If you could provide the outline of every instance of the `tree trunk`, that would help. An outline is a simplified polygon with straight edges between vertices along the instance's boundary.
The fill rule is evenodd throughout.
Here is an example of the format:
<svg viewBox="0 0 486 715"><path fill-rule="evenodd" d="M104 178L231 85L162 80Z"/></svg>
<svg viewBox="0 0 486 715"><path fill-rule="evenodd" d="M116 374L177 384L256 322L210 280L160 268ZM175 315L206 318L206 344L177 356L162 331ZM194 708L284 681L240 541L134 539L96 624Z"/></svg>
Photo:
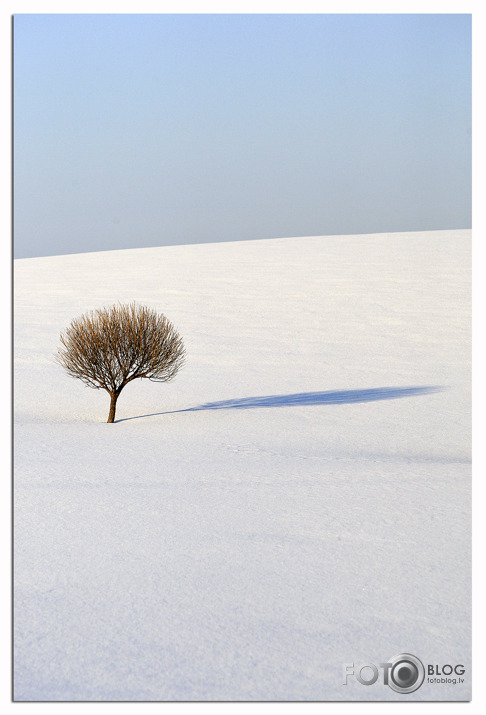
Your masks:
<svg viewBox="0 0 486 715"><path fill-rule="evenodd" d="M108 417L107 423L113 423L114 421L116 409L116 402L118 397L118 393L113 391L110 395L111 399L109 416Z"/></svg>

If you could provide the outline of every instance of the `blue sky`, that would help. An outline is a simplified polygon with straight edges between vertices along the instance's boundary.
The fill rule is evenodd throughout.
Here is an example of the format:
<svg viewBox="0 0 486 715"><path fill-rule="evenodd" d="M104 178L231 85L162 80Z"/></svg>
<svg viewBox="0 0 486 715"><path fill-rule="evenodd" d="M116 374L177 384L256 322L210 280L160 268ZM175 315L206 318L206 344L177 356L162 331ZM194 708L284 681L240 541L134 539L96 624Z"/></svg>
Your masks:
<svg viewBox="0 0 486 715"><path fill-rule="evenodd" d="M14 256L25 257L174 244L296 236L471 228L471 15L210 15L65 15L14 15Z"/></svg>

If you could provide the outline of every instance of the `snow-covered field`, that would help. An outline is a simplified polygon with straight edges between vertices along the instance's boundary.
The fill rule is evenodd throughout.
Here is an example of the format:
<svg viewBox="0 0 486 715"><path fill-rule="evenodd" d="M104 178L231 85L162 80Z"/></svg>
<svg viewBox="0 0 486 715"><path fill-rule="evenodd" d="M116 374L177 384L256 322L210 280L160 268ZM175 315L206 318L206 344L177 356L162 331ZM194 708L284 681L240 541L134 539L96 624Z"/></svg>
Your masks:
<svg viewBox="0 0 486 715"><path fill-rule="evenodd" d="M282 239L128 250L16 260L14 282L14 438L15 700L464 700L470 698L470 230L419 233ZM54 361L61 329L87 310L133 299L165 313L184 337L188 362L172 383L155 384L143 379L127 385L118 402L116 424L106 424L110 398L68 377ZM344 665L379 664L402 652L413 653L426 665L464 664L464 683L428 683L410 695L397 694L380 679L369 687L343 675Z"/></svg>

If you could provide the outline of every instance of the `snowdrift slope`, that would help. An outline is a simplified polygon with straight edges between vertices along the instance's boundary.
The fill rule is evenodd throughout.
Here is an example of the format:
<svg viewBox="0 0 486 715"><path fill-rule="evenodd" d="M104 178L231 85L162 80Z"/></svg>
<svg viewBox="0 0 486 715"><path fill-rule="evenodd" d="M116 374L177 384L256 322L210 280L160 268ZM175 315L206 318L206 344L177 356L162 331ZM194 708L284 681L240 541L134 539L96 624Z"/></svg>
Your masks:
<svg viewBox="0 0 486 715"><path fill-rule="evenodd" d="M469 527L470 493L470 231L439 231L424 233L270 240L115 251L15 261L14 494L15 618L15 699L23 700L455 700L470 697ZM53 359L60 333L73 318L93 308L134 299L164 312L184 337L188 363L172 383L133 382L121 393L115 425L107 425L108 396L66 376ZM427 683L406 697L379 682L366 688L353 677L343 686L343 664L381 663L400 652L414 653L425 663L462 663L466 669L463 683Z"/></svg>

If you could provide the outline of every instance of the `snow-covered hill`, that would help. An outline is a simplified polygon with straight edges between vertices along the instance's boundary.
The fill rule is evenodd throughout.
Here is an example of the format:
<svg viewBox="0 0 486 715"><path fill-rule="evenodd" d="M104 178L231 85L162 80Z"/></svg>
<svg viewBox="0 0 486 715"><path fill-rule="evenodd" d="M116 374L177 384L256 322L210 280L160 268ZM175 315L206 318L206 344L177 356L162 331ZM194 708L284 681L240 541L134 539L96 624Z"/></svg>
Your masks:
<svg viewBox="0 0 486 715"><path fill-rule="evenodd" d="M462 700L470 697L470 230L282 239L101 252L15 261L14 445L15 697L20 700ZM145 380L127 385L118 402L116 424L106 424L109 402L106 392L92 390L66 375L54 361L60 333L72 319L93 308L135 300L165 313L185 339L187 364L172 383L158 385ZM402 651L417 655L423 663L465 665L464 683L428 683L410 695L398 694L380 680L367 688L352 677L343 685L344 664L382 663Z"/></svg>

